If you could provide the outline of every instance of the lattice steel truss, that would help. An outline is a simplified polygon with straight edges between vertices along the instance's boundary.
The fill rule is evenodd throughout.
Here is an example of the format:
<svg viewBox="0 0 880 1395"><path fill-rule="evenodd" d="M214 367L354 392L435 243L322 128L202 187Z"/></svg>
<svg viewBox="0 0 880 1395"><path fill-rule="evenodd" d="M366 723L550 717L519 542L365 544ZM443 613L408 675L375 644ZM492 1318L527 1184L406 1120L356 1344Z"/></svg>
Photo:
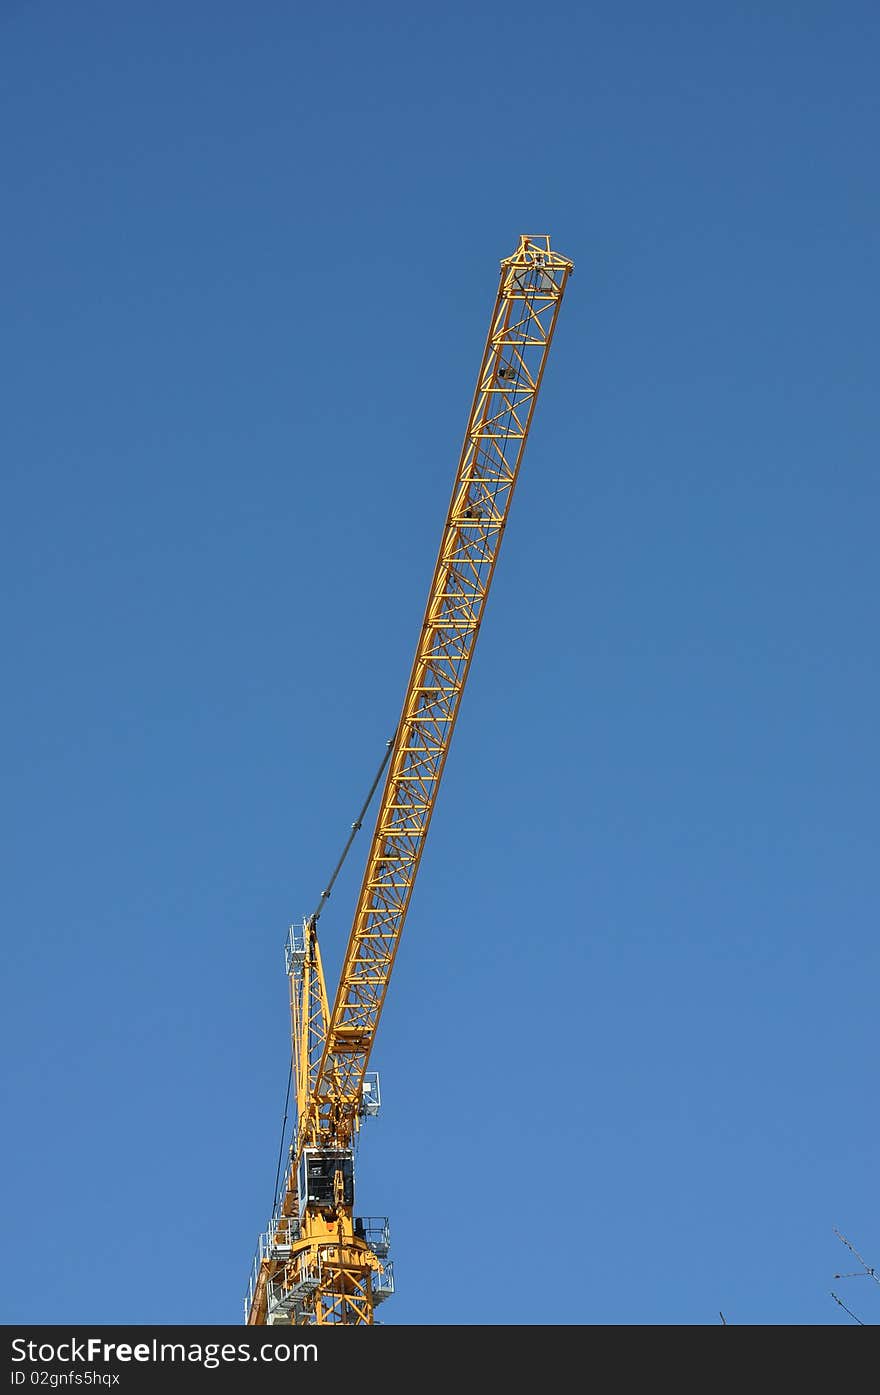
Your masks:
<svg viewBox="0 0 880 1395"><path fill-rule="evenodd" d="M562 300L573 263L551 250L549 237L523 236L515 253L502 261L499 285L433 577L335 999L328 1017L314 923L310 927L301 976L291 984L297 1091L297 1133L281 1206L283 1216L297 1214L296 1170L304 1148L349 1148L359 1124L362 1086L470 666ZM248 1321L267 1322L266 1284L308 1268L324 1277L291 1311L290 1322L372 1323L374 1280L382 1265L354 1236L351 1209L340 1203L321 1212L305 1206L299 1248L286 1268L268 1261L253 1296Z"/></svg>

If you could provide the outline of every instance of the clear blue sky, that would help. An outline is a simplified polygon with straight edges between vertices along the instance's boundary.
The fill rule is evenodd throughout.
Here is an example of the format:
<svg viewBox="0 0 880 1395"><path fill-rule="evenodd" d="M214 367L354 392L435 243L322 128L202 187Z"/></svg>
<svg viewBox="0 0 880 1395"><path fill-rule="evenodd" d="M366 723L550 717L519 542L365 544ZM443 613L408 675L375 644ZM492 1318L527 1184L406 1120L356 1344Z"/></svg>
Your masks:
<svg viewBox="0 0 880 1395"><path fill-rule="evenodd" d="M357 1210L390 1216L399 1294L381 1312L387 1323L718 1324L850 1324L831 1288L870 1323L880 1318L875 1286L831 1276L852 1266L833 1226L880 1266L877 1200L878 640L878 6L868 3L339 4L4 1L0 13L2 222L3 920L3 1321L237 1323L253 1248L271 1203L287 1067L286 926L312 910L398 716L498 275L520 232L546 232L575 265L372 1063L381 1072L385 1110L361 1138ZM367 845L363 835L321 921L331 981L339 965Z"/></svg>

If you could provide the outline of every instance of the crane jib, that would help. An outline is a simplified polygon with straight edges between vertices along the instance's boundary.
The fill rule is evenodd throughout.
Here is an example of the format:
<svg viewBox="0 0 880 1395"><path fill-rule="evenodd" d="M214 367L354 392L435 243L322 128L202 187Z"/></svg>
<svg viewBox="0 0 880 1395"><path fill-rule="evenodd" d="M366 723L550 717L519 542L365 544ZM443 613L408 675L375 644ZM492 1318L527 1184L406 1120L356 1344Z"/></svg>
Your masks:
<svg viewBox="0 0 880 1395"><path fill-rule="evenodd" d="M333 1003L329 1007L315 928L327 893L302 931L292 931L288 951L297 1111L296 1138L274 1213L260 1246L245 1307L250 1323L372 1323L374 1306L393 1291L393 1271L387 1256L387 1220L354 1216L353 1142L363 1116L378 1108L378 1095L368 1095L368 1063L460 706L566 284L573 268L571 261L552 251L549 237L522 236L514 254L501 262L499 283L413 663L390 756L356 908Z"/></svg>

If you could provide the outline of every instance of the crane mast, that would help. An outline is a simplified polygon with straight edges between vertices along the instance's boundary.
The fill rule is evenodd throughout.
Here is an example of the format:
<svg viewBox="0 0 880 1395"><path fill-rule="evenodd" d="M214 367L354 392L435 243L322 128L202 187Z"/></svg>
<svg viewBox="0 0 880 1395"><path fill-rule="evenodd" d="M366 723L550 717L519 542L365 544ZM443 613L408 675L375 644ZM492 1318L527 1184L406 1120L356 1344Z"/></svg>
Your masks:
<svg viewBox="0 0 880 1395"><path fill-rule="evenodd" d="M378 1079L368 1065L484 611L565 287L574 266L551 249L549 237L522 236L515 252L501 262L499 283L439 550L398 727L386 758L387 772L349 938L332 1006L328 999L317 934L318 911L289 933L285 956L290 988L296 1126L289 1161L267 1230L261 1237L245 1302L248 1324L372 1324L375 1306L393 1291L393 1268L388 1256L387 1220L354 1215L354 1144L363 1120L378 1110Z"/></svg>

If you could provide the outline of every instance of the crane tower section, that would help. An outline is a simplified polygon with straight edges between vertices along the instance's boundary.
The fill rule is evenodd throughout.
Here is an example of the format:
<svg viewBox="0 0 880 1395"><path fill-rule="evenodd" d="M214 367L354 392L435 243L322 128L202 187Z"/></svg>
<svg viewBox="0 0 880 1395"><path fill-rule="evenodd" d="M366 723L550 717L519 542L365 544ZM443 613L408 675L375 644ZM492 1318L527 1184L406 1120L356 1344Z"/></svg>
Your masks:
<svg viewBox="0 0 880 1395"><path fill-rule="evenodd" d="M376 1083L368 1064L477 639L564 291L573 263L552 250L549 237L522 236L515 252L501 262L499 283L423 619L337 987L330 1007L318 945L316 915L291 932L288 948L297 1121L289 1165L256 1260L245 1307L248 1323L372 1323L375 1305L394 1290L386 1221L354 1216L353 1144L362 1119L375 1110Z"/></svg>

